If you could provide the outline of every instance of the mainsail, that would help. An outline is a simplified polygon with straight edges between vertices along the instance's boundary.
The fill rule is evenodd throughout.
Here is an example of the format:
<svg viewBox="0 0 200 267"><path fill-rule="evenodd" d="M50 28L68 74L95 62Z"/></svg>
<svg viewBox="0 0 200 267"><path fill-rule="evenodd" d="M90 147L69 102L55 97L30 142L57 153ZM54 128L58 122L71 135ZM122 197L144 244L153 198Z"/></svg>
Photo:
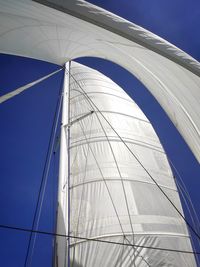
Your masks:
<svg viewBox="0 0 200 267"><path fill-rule="evenodd" d="M68 225L68 218L70 214L70 248L70 258L71 266L150 266L196 266L194 256L174 251L192 251L190 239L185 222L166 198L142 166L148 170L158 184L173 202L182 214L181 204L173 176L165 153L156 134L147 118L132 99L118 86L114 82L97 71L72 61L70 73L66 72L68 76L65 86L70 86L70 121L75 123L69 125L65 121L62 129L65 133L61 141L61 155L65 157L67 152L66 140L70 140L69 150L70 160L69 171L71 180L68 180L67 174L66 159L64 165L65 171L62 170L60 180L60 196L59 200L58 233L67 233ZM67 244L63 237L58 237L57 244L58 266L64 266L67 255ZM102 240L116 243L114 244L101 243ZM70 194L70 206L68 206L68 194ZM70 126L70 136L66 128ZM155 247L160 249L154 250L149 247ZM139 163L133 155L139 158ZM125 246L132 244L136 247ZM69 191L66 189L70 183ZM124 144L119 136L124 140Z"/></svg>

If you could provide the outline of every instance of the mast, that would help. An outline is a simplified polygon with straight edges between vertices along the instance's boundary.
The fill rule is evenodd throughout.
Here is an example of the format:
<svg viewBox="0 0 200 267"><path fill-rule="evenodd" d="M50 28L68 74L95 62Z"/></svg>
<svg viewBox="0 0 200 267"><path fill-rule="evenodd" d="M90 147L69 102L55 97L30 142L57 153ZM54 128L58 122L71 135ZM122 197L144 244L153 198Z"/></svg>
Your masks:
<svg viewBox="0 0 200 267"><path fill-rule="evenodd" d="M67 200L68 206L67 208L68 212L68 216L67 220L68 224L68 238L67 255L67 259L68 265L66 266L70 267L70 67L71 63L69 60L68 65L68 69L67 78L68 76L67 83L68 81L67 88L68 89L67 96L67 105L68 111L67 109L68 114L67 117L68 123L66 127L67 127L67 150L68 160L67 167L68 165L67 172L67 194L68 202Z"/></svg>
<svg viewBox="0 0 200 267"><path fill-rule="evenodd" d="M59 174L58 191L58 201L57 224L57 228L56 233L63 235L70 235L70 167L69 169L70 163L69 151L70 137L70 107L69 103L70 101L69 86L70 80L69 78L70 62L65 63L65 70L63 88L63 104L62 108L61 129L60 152ZM67 238L56 236L56 254L54 262L54 267L63 267L70 266L70 239L65 239Z"/></svg>

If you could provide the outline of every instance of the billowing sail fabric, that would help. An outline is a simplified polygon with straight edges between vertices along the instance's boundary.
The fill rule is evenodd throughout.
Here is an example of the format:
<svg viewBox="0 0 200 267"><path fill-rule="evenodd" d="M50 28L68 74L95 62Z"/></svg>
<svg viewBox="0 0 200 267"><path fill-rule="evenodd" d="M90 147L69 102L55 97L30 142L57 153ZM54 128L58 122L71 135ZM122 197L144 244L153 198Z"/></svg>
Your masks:
<svg viewBox="0 0 200 267"><path fill-rule="evenodd" d="M100 267L133 266L137 267L154 266L183 266L196 266L193 254L149 249L149 247L188 251L192 251L189 235L184 221L149 176L142 166L144 166L180 211L182 212L179 196L167 158L160 142L149 121L133 100L118 86L108 78L96 71L72 61L70 81L70 119L71 123L70 132L70 207L70 235L78 238L71 238L70 254L71 266L82 267ZM79 239L78 237L121 243L121 245L104 243ZM126 245L134 244L135 248ZM126 144L132 152L127 149ZM62 187L66 186L65 182Z"/></svg>
<svg viewBox="0 0 200 267"><path fill-rule="evenodd" d="M28 0L0 0L0 53L6 53L20 55L43 60L60 64L64 64L67 60L85 56L94 56L110 60L120 65L125 68L133 74L145 85L158 101L186 141L196 157L200 162L200 64L195 60L179 49L160 38L138 26L93 5L81 0L70 0L66 1L56 0L38 0L41 4Z"/></svg>

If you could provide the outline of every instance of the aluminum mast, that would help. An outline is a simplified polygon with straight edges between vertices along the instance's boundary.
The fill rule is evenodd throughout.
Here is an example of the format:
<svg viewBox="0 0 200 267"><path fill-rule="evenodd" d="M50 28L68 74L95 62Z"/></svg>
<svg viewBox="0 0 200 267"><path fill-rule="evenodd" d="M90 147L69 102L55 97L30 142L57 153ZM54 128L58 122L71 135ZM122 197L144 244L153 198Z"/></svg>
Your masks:
<svg viewBox="0 0 200 267"><path fill-rule="evenodd" d="M58 202L57 225L57 234L63 234L70 235L70 183L69 185L70 179L70 167L69 169L70 163L69 151L70 137L70 103L69 105L70 99L69 86L70 80L69 76L70 66L70 62L65 63L65 69L63 89L63 105L62 110L61 129L60 152L59 176L58 197ZM59 266L70 266L70 257L69 252L70 246L70 240L68 237L67 241L64 237L57 236L56 241L56 250L55 267ZM66 232L66 221L68 226Z"/></svg>

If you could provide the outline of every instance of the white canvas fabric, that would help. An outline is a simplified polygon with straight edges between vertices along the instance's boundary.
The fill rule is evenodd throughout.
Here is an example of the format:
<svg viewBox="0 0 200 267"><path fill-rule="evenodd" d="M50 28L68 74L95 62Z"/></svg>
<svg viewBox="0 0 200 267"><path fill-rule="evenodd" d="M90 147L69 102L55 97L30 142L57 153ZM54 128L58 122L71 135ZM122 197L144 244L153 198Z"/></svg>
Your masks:
<svg viewBox="0 0 200 267"><path fill-rule="evenodd" d="M60 70L55 71L32 82L18 88L2 96L0 96L0 104L3 103L16 96L19 94L23 93L26 89L27 90L33 86L56 74L57 73L63 69L58 69Z"/></svg>
<svg viewBox="0 0 200 267"><path fill-rule="evenodd" d="M75 236L141 246L165 248L179 250L192 251L190 240L185 222L151 179L140 163L145 167L176 206L182 212L180 200L171 170L165 153L156 134L149 121L136 104L123 90L108 78L96 71L72 61L70 81L70 119L71 123L70 131L70 235ZM88 267L145 266L183 266L196 266L194 255L175 252L155 250L140 247L135 249L131 247L70 238L70 257L72 266L81 267ZM62 194L60 201L61 215L58 222L61 227L57 230L61 231L63 224L67 230L67 215L66 194ZM60 186L64 191L67 185L66 173L63 173ZM133 153L139 159L139 163L117 135L121 136ZM63 246L64 240L60 238L57 242ZM62 252L58 252L58 259L62 259ZM64 266L60 260L57 266Z"/></svg>
<svg viewBox="0 0 200 267"><path fill-rule="evenodd" d="M155 97L166 112L185 140L193 152L198 161L200 160L200 64L188 55L182 51L161 38L140 27L102 9L81 0L70 0L66 1L58 0L39 0L36 2L28 0L0 0L0 52L24 56L44 60L62 65L69 60L85 56L93 56L103 58L114 62L120 65L136 76L148 89Z"/></svg>

